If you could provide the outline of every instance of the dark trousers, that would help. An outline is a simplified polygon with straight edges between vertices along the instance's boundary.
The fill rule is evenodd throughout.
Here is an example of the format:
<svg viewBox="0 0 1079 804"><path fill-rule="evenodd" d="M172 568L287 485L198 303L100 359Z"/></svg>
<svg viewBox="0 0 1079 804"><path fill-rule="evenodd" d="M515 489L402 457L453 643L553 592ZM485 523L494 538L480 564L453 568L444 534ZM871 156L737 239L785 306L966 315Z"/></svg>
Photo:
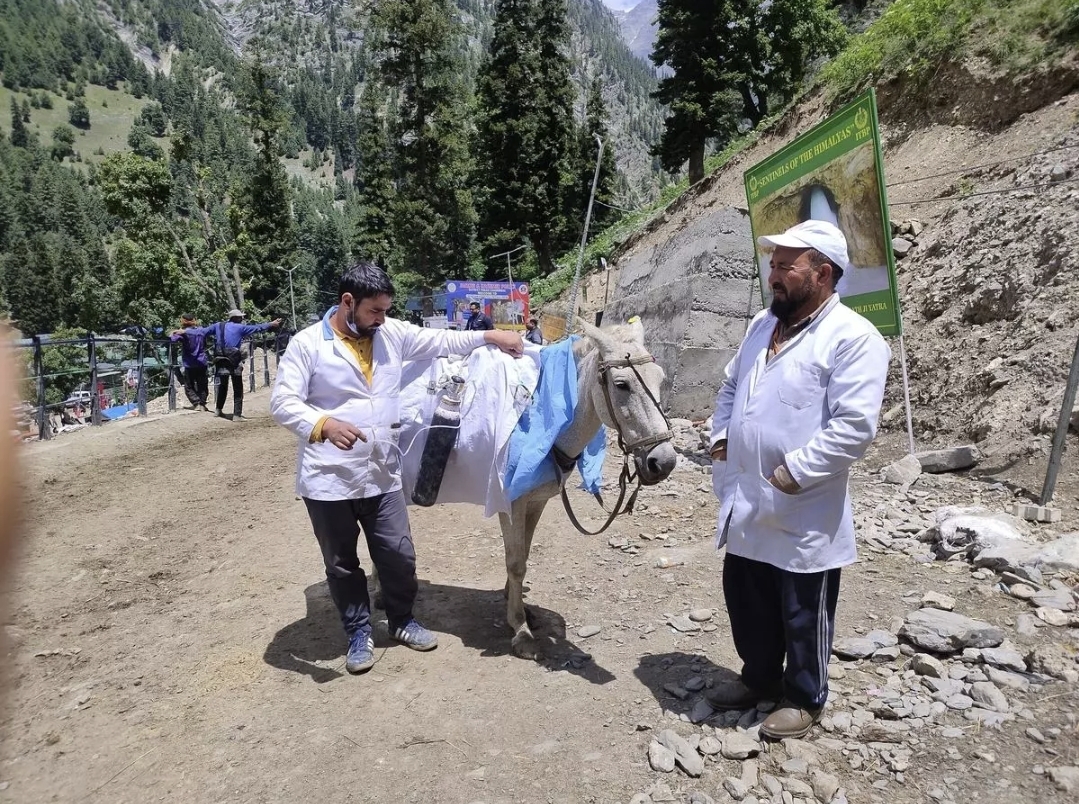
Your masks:
<svg viewBox="0 0 1079 804"><path fill-rule="evenodd" d="M244 390L243 385L243 365L236 370L220 369L215 370L216 409L222 412L227 398L229 378L231 377L231 381L233 392L233 411L235 415L242 415L243 399Z"/></svg>
<svg viewBox="0 0 1079 804"><path fill-rule="evenodd" d="M184 390L190 404L194 406L204 406L208 398L208 370L206 366L184 366Z"/></svg>
<svg viewBox="0 0 1079 804"><path fill-rule="evenodd" d="M827 666L831 651L840 578L840 569L811 573L790 572L768 564L727 553L724 560L723 587L735 647L743 663L742 681L752 689L766 691L782 686L785 698L798 707L816 710L824 705L828 694Z"/></svg>
<svg viewBox="0 0 1079 804"><path fill-rule="evenodd" d="M399 491L356 500L322 501L304 498L315 535L322 551L330 594L339 611L345 632L350 637L359 630L370 630L370 603L366 576L357 557L358 536L362 528L372 560L378 571L390 632L410 619L418 589L415 554L403 491Z"/></svg>

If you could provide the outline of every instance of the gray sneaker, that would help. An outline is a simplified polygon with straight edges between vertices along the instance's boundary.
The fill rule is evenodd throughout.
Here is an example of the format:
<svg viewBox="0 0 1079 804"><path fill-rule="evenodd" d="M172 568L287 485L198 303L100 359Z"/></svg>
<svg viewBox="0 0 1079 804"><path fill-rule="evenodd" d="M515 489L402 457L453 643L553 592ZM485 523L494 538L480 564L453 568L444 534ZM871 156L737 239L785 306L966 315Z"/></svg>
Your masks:
<svg viewBox="0 0 1079 804"><path fill-rule="evenodd" d="M403 625L396 628L392 634L393 639L415 650L422 651L428 651L437 647L438 642L436 634L423 626L412 617Z"/></svg>
<svg viewBox="0 0 1079 804"><path fill-rule="evenodd" d="M350 638L346 661L346 670L350 673L356 674L369 670L375 663L374 648L372 636L369 631L358 631Z"/></svg>

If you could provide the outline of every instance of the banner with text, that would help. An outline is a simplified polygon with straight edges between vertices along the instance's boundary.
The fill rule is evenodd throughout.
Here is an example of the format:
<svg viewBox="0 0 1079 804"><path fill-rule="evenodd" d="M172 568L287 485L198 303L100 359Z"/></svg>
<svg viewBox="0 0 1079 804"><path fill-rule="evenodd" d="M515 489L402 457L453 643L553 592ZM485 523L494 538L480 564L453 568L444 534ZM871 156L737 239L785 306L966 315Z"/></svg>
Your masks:
<svg viewBox="0 0 1079 804"><path fill-rule="evenodd" d="M451 280L446 283L446 317L449 324L463 330L469 315L470 302L478 302L483 313L490 317L497 329L523 330L529 315L529 285L525 283L463 281Z"/></svg>
<svg viewBox="0 0 1079 804"><path fill-rule="evenodd" d="M829 221L839 227L848 242L849 262L837 288L845 304L871 321L885 337L901 334L901 322L883 170L875 95L871 88L847 106L760 163L747 170L744 177L764 305L771 304L771 292L767 282L770 258L756 246L756 237L780 233L798 223L809 219Z"/></svg>

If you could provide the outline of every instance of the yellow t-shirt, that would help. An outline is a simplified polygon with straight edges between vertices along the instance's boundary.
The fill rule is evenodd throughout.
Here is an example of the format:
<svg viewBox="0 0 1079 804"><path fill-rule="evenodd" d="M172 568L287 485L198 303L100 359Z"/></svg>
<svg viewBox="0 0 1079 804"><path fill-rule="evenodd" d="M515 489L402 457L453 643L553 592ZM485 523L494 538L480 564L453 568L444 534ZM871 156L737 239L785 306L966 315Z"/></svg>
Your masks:
<svg viewBox="0 0 1079 804"><path fill-rule="evenodd" d="M344 336L334 328L334 333L337 339L343 343L355 356L369 385L373 382L373 337L358 338ZM322 432L323 425L330 416L324 416L316 424L309 439L311 443L323 441Z"/></svg>

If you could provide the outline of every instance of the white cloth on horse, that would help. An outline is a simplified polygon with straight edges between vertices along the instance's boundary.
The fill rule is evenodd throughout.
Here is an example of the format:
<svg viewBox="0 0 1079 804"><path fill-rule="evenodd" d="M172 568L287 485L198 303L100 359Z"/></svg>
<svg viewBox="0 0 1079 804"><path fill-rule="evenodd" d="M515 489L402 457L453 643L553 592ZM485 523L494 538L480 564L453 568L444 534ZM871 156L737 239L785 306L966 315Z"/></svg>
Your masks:
<svg viewBox="0 0 1079 804"><path fill-rule="evenodd" d="M510 501L504 487L508 443L521 415L530 403L539 379L540 347L525 343L524 357L516 360L493 347L476 349L470 356L404 363L401 380L400 438L402 478L406 498L410 504L431 419L441 395L430 388L438 389L454 374L467 381L461 407L461 424L455 447L448 460L438 497L437 503L470 503L483 505L485 517L510 510Z"/></svg>

